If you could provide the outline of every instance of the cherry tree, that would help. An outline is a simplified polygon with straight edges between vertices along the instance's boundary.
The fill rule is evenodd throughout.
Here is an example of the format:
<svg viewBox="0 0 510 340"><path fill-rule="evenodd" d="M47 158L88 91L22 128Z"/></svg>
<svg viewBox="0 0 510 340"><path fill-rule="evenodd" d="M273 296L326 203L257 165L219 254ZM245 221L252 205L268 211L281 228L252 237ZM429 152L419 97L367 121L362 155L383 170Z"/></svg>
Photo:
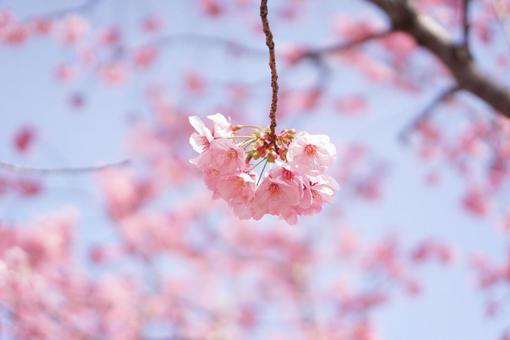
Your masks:
<svg viewBox="0 0 510 340"><path fill-rule="evenodd" d="M0 334L7 339L332 339L352 340L456 338L510 339L509 312L510 273L508 187L510 180L510 94L507 74L510 66L510 0L441 0L262 1L233 0L154 1L86 0L44 3L7 1L0 4L1 129L0 168Z"/></svg>

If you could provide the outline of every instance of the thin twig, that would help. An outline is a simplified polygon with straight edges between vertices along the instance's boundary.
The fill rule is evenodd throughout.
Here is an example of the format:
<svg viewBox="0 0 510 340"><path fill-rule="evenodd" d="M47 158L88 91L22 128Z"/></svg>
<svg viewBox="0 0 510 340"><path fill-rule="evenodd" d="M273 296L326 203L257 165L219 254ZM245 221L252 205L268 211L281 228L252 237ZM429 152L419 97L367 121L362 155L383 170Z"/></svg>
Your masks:
<svg viewBox="0 0 510 340"><path fill-rule="evenodd" d="M266 44L269 50L269 64L271 72L271 77L272 97L270 113L269 115L271 123L270 124L270 130L272 142L277 150L276 139L276 134L275 129L277 124L276 121L276 116L278 100L278 78L276 66L275 49L275 45L273 39L273 35L270 28L268 19L268 15L267 0L261 0L260 11L260 15L263 27L263 31L266 37Z"/></svg>
<svg viewBox="0 0 510 340"><path fill-rule="evenodd" d="M454 85L440 92L412 121L405 126L399 134L398 139L403 143L407 143L409 134L421 123L429 119L432 114L439 105L449 98L454 94L460 90L459 85Z"/></svg>
<svg viewBox="0 0 510 340"><path fill-rule="evenodd" d="M469 50L469 39L471 27L471 25L469 17L470 6L471 0L463 0L462 13L462 29L463 35L462 39L463 39L462 43L464 47L468 50Z"/></svg>
<svg viewBox="0 0 510 340"><path fill-rule="evenodd" d="M344 42L339 43L324 47L314 49L307 52L300 57L304 59L308 58L312 58L313 59L325 54L329 54L341 52L357 47L360 45L379 39L384 38L395 32L389 30L384 31L371 33L350 41Z"/></svg>
<svg viewBox="0 0 510 340"><path fill-rule="evenodd" d="M127 166L131 164L131 160L123 160L123 161L112 163L108 163L95 166L73 167L46 168L38 167L32 167L14 164L2 161L0 161L0 169L4 169L9 171L18 172L30 173L43 174L69 174L86 173L95 172L111 168L123 167Z"/></svg>
<svg viewBox="0 0 510 340"><path fill-rule="evenodd" d="M24 19L23 22L27 23L37 19L43 18L52 19L57 19L62 17L68 14L82 12L87 11L99 4L103 0L84 0L83 3L76 5L67 7L53 11L32 16Z"/></svg>
<svg viewBox="0 0 510 340"><path fill-rule="evenodd" d="M257 48L218 36L210 35L205 35L190 33L179 33L175 34L164 35L151 40L144 43L142 46L159 47L181 42L184 43L196 42L205 45L216 45L223 46L233 51L248 54L264 56L266 51Z"/></svg>

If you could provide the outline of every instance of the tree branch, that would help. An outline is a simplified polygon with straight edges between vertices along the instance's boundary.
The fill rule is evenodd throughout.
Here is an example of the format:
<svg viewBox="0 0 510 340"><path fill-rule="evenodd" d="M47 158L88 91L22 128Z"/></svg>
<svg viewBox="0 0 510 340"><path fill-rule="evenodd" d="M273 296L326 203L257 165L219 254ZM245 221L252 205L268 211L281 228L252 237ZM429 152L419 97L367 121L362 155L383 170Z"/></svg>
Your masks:
<svg viewBox="0 0 510 340"><path fill-rule="evenodd" d="M440 92L412 121L405 126L399 134L399 140L404 143L407 142L408 137L411 132L421 123L429 119L437 107L461 89L456 85L454 85Z"/></svg>
<svg viewBox="0 0 510 340"><path fill-rule="evenodd" d="M417 13L416 9L407 1L397 0L367 0L379 8L389 16L394 31L401 31L413 36L417 43L437 57L448 69L460 88L471 93L476 96L505 117L510 118L510 93L508 88L486 75L474 61L465 46L455 43L444 29L431 18Z"/></svg>
<svg viewBox="0 0 510 340"><path fill-rule="evenodd" d="M233 51L249 54L260 56L265 56L267 52L261 49L256 48L219 36L194 34L190 33L181 33L179 34L170 34L161 36L146 42L139 46L162 47L171 45L174 43L187 43L194 42L206 45L215 45L222 46ZM136 47L132 47L129 49L133 49Z"/></svg>
<svg viewBox="0 0 510 340"><path fill-rule="evenodd" d="M93 8L103 0L84 0L81 4L75 5L45 13L40 14L25 18L22 22L29 22L38 19L42 18L55 19L60 18L68 14L75 13L84 12L89 10Z"/></svg>
<svg viewBox="0 0 510 340"><path fill-rule="evenodd" d="M469 39L471 27L471 25L469 17L469 12L470 8L471 0L463 0L462 11L462 31L463 35L462 39L463 39L462 43L465 48L469 51Z"/></svg>
<svg viewBox="0 0 510 340"><path fill-rule="evenodd" d="M363 36L353 40L332 45L311 50L303 54L300 58L307 59L305 58L315 59L321 56L321 55L342 52L354 48L369 42L386 37L393 33L392 29L379 32L376 32Z"/></svg>
<svg viewBox="0 0 510 340"><path fill-rule="evenodd" d="M96 166L72 167L49 168L31 167L23 166L1 161L0 162L0 169L3 169L15 172L33 173L40 174L70 174L85 173L94 172L110 168L127 166L131 164L131 160L124 160L119 162L113 163L109 163Z"/></svg>

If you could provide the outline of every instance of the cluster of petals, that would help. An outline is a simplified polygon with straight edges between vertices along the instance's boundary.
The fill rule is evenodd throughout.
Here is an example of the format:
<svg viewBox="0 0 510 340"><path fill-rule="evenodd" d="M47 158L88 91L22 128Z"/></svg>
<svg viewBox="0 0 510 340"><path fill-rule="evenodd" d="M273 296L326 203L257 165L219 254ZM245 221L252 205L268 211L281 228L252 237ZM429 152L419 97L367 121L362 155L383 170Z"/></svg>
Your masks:
<svg viewBox="0 0 510 340"><path fill-rule="evenodd" d="M330 203L339 187L336 181L325 173L329 165L335 161L336 149L327 135L314 135L304 131L297 133L292 130L285 130L277 136L272 136L269 130L231 124L223 115L218 113L207 117L211 124L207 124L200 118L194 115L188 119L195 131L190 138L190 144L199 155L191 161L202 173L206 185L212 192L215 199L221 198L231 206L236 216L242 219L260 219L266 214L278 216L291 224L297 223L298 216L318 213L325 203ZM250 135L240 135L240 131L248 127L254 130ZM262 171L256 172L258 166L262 167Z"/></svg>

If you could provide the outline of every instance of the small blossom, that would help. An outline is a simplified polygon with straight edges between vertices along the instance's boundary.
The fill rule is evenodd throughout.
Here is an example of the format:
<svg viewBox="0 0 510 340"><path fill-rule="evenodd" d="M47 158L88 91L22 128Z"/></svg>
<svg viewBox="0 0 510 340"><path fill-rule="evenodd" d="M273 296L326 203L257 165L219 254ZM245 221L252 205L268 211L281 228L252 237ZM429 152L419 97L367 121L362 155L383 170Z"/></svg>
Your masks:
<svg viewBox="0 0 510 340"><path fill-rule="evenodd" d="M296 180L293 175L289 175L290 171L281 168L272 170L257 189L253 202L253 217L258 220L266 214L270 214L280 216L292 224L296 222L297 211L295 210L300 199L302 190L300 181Z"/></svg>
<svg viewBox="0 0 510 340"><path fill-rule="evenodd" d="M230 204L238 218L243 219L249 219L251 216L251 209L250 204L254 196L256 187L254 174L250 175L246 173L240 173L235 175L224 176L217 182L216 191L219 197L223 198L226 202Z"/></svg>
<svg viewBox="0 0 510 340"><path fill-rule="evenodd" d="M216 170L218 175L222 175L234 173L243 170L245 164L244 159L244 151L231 140L227 139L214 139L209 145L207 149L196 158L191 161L194 164L201 170L212 169Z"/></svg>
<svg viewBox="0 0 510 340"><path fill-rule="evenodd" d="M287 157L289 164L293 167L304 173L321 173L335 160L336 154L336 148L330 141L329 137L325 135L313 135L306 132L299 132L289 146Z"/></svg>
<svg viewBox="0 0 510 340"><path fill-rule="evenodd" d="M63 18L61 23L60 32L59 30L60 36L64 43L69 44L74 44L78 42L83 39L85 35L89 33L90 29L91 29L90 24L86 19L78 15L74 14L70 14Z"/></svg>
<svg viewBox="0 0 510 340"><path fill-rule="evenodd" d="M200 153L206 150L209 145L215 137L231 137L231 125L225 117L222 114L218 113L217 114L206 117L213 122L213 128L209 129L202 120L202 119L196 116L189 117L189 121L192 126L196 131L190 138L190 143L195 151Z"/></svg>
<svg viewBox="0 0 510 340"><path fill-rule="evenodd" d="M300 209L302 214L312 214L321 211L324 203L330 203L332 200L335 192L339 190L338 184L332 177L325 175L321 175L319 176L310 176L305 186L303 197L300 203Z"/></svg>
<svg viewBox="0 0 510 340"><path fill-rule="evenodd" d="M247 173L240 173L238 174L225 176L218 181L217 190L221 197L226 201L231 204L247 204L252 200L255 193L255 179Z"/></svg>

